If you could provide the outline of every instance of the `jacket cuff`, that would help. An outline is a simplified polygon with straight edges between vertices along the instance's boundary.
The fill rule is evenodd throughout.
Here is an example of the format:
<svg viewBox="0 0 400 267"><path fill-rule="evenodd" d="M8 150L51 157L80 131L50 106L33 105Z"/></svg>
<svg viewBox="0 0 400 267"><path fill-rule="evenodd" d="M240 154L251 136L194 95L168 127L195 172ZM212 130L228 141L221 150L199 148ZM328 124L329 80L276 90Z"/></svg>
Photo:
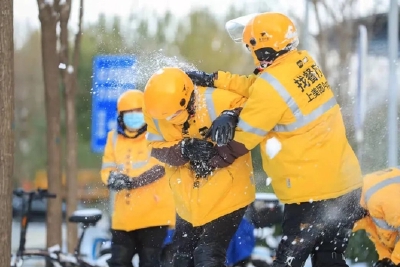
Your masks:
<svg viewBox="0 0 400 267"><path fill-rule="evenodd" d="M156 165L154 166L137 177L132 179L132 184L131 189L134 189L148 185L162 178L165 174L165 168L160 165Z"/></svg>
<svg viewBox="0 0 400 267"><path fill-rule="evenodd" d="M244 155L250 151L241 143L237 142L233 140L226 145L222 146L216 146L217 153L218 154L211 158L209 163L211 167L218 168L224 168L230 165L238 158Z"/></svg>
<svg viewBox="0 0 400 267"><path fill-rule="evenodd" d="M183 156L181 150L181 142L170 147L158 148L152 148L151 155L152 156L162 162L169 165L174 166L181 166L189 162L189 159Z"/></svg>

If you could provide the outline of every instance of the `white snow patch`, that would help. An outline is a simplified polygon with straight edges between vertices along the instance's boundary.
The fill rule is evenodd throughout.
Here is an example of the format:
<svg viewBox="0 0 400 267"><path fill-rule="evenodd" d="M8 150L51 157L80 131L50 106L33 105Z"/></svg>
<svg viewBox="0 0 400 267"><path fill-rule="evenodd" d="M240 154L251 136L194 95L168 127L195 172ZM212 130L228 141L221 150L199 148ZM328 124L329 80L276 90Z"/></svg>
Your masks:
<svg viewBox="0 0 400 267"><path fill-rule="evenodd" d="M156 73L158 75L162 74L164 71L163 69L159 69Z"/></svg>
<svg viewBox="0 0 400 267"><path fill-rule="evenodd" d="M266 193L258 192L260 193L256 193L256 199L259 200L265 200L269 201L278 200L275 194L271 193Z"/></svg>
<svg viewBox="0 0 400 267"><path fill-rule="evenodd" d="M60 63L59 65L59 69L66 69L66 64L64 63Z"/></svg>
<svg viewBox="0 0 400 267"><path fill-rule="evenodd" d="M98 209L93 208L91 209L83 209L74 211L73 215L76 216L91 216L102 215L102 211Z"/></svg>
<svg viewBox="0 0 400 267"><path fill-rule="evenodd" d="M290 39L298 37L297 31L296 30L293 26L289 25L286 33L285 36L286 39Z"/></svg>
<svg viewBox="0 0 400 267"><path fill-rule="evenodd" d="M59 244L55 244L57 245L54 245L48 248L48 252L53 253L62 251L61 250L61 248Z"/></svg>
<svg viewBox="0 0 400 267"><path fill-rule="evenodd" d="M282 145L280 141L277 138L273 137L269 139L268 139L266 143L266 152L270 159L274 158L280 151L282 147Z"/></svg>
<svg viewBox="0 0 400 267"><path fill-rule="evenodd" d="M70 75L71 74L74 72L74 67L72 65L68 65L67 71Z"/></svg>

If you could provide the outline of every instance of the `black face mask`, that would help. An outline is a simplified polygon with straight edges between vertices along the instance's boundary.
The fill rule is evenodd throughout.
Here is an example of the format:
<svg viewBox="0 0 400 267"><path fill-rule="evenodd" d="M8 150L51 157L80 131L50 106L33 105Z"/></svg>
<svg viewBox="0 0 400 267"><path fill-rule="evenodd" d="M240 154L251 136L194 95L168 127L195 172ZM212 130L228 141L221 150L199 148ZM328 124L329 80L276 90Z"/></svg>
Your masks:
<svg viewBox="0 0 400 267"><path fill-rule="evenodd" d="M277 58L282 55L290 51L285 49L284 49L280 51L275 51L274 49L270 48L262 48L255 51L254 52L257 58L260 62L264 61L273 62Z"/></svg>

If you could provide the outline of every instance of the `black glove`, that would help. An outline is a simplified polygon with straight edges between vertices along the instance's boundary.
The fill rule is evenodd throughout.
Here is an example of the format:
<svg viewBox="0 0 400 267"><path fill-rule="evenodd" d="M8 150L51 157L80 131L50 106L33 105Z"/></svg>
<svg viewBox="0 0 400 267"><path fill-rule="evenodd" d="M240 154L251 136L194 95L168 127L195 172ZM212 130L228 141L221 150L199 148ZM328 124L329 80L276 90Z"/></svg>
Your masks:
<svg viewBox="0 0 400 267"><path fill-rule="evenodd" d="M206 178L211 175L215 168L209 165L207 161L190 161L190 166L193 172L194 170L195 174L195 177L198 178Z"/></svg>
<svg viewBox="0 0 400 267"><path fill-rule="evenodd" d="M216 73L209 74L205 72L201 71L188 71L184 73L186 73L195 85L206 87L214 87L214 79L216 75Z"/></svg>
<svg viewBox="0 0 400 267"><path fill-rule="evenodd" d="M378 260L374 265L374 267L394 267L399 266L395 264L390 260L392 259L385 258L381 260Z"/></svg>
<svg viewBox="0 0 400 267"><path fill-rule="evenodd" d="M237 126L238 120L239 115L235 112L231 110L226 110L221 113L221 115L214 120L209 130L205 137L211 137L211 140L215 142L220 146L228 143L233 140L236 126Z"/></svg>
<svg viewBox="0 0 400 267"><path fill-rule="evenodd" d="M126 175L116 171L111 171L108 179L108 183L107 185L110 190L119 191L125 189L129 189L131 188L132 182L130 178Z"/></svg>
<svg viewBox="0 0 400 267"><path fill-rule="evenodd" d="M181 153L187 158L192 161L206 161L213 157L217 152L216 151L212 142L201 139L195 138L185 138L181 143Z"/></svg>

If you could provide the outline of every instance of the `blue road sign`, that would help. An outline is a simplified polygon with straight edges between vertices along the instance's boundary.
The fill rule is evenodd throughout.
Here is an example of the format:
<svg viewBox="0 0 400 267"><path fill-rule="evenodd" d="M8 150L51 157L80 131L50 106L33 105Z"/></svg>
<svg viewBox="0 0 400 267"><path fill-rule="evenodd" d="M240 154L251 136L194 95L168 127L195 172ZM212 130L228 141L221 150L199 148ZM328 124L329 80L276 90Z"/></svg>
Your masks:
<svg viewBox="0 0 400 267"><path fill-rule="evenodd" d="M111 130L116 128L117 106L118 97L124 92L130 89L135 89L136 70L135 69L136 60L134 56L128 55L99 55L94 58L93 62L92 109L91 150L96 153L103 153L107 138L107 133Z"/></svg>

